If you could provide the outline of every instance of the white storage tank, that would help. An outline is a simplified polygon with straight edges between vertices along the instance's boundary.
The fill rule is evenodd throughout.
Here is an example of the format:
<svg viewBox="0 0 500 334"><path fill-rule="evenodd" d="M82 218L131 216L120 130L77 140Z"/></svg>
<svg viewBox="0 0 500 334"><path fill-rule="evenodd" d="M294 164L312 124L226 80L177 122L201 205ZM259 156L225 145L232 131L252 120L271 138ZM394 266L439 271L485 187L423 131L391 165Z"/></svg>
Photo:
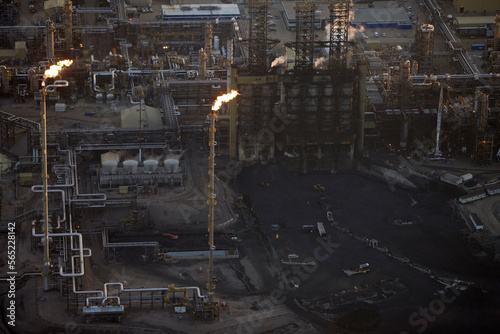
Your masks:
<svg viewBox="0 0 500 334"><path fill-rule="evenodd" d="M179 162L179 160L175 159L167 159L165 160L164 161L164 166L167 172L174 172L178 170Z"/></svg>
<svg viewBox="0 0 500 334"><path fill-rule="evenodd" d="M144 161L144 173L151 173L156 171L158 167L159 162L157 160L151 159L149 159Z"/></svg>
<svg viewBox="0 0 500 334"><path fill-rule="evenodd" d="M116 172L117 167L118 163L115 161L106 161L102 163L102 167L101 169L102 173L107 175L110 174L115 174Z"/></svg>
<svg viewBox="0 0 500 334"><path fill-rule="evenodd" d="M127 160L123 162L123 167L126 172L130 174L134 174L137 173L138 162L135 160Z"/></svg>

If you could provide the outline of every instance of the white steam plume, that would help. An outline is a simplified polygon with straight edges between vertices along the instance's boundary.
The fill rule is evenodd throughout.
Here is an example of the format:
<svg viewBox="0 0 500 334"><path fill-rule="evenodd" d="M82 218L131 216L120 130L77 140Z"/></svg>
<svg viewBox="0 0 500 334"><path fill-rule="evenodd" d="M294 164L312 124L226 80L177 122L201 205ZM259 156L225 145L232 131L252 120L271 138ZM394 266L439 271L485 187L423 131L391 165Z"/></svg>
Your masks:
<svg viewBox="0 0 500 334"><path fill-rule="evenodd" d="M287 62L287 56L285 55L283 56L281 56L273 60L271 67L274 67L282 64L286 64Z"/></svg>

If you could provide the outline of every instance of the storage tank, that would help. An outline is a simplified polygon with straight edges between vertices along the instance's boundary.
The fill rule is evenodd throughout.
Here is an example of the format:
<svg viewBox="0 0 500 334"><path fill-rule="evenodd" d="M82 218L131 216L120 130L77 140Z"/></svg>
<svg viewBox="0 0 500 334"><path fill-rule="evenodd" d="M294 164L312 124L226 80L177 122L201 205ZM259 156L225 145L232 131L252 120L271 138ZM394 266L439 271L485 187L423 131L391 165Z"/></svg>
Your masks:
<svg viewBox="0 0 500 334"><path fill-rule="evenodd" d="M178 170L179 162L179 160L175 159L167 159L165 160L164 161L164 166L167 172L174 172Z"/></svg>
<svg viewBox="0 0 500 334"><path fill-rule="evenodd" d="M291 95L294 96L298 96L300 93L300 87L295 86L293 87L292 87L291 91Z"/></svg>
<svg viewBox="0 0 500 334"><path fill-rule="evenodd" d="M219 38L218 36L214 36L214 40L213 49L215 50L219 50L220 46L219 45Z"/></svg>
<svg viewBox="0 0 500 334"><path fill-rule="evenodd" d="M327 96L332 96L333 90L333 85L328 84L324 86L324 95Z"/></svg>
<svg viewBox="0 0 500 334"><path fill-rule="evenodd" d="M126 173L133 174L137 173L138 162L134 160L127 160L123 162L123 166Z"/></svg>
<svg viewBox="0 0 500 334"><path fill-rule="evenodd" d="M316 97L318 94L318 87L314 85L310 85L308 88L309 95L313 97Z"/></svg>
<svg viewBox="0 0 500 334"><path fill-rule="evenodd" d="M101 169L102 173L107 175L111 174L115 174L116 172L117 167L118 163L115 161L106 161L102 163L102 167Z"/></svg>
<svg viewBox="0 0 500 334"><path fill-rule="evenodd" d="M149 159L144 161L144 173L151 173L156 171L158 167L159 162L157 160L151 159Z"/></svg>

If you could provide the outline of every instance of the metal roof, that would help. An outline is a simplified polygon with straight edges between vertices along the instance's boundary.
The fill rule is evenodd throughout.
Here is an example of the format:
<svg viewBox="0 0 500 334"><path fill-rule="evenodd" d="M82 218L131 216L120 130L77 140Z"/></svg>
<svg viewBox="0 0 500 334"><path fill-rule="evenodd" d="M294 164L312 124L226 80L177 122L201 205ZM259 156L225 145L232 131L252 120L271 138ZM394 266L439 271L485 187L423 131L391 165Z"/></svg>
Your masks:
<svg viewBox="0 0 500 334"><path fill-rule="evenodd" d="M163 20L202 20L219 18L221 20L229 20L234 17L239 19L240 15L238 5L234 4L198 4L196 5L162 5L162 16Z"/></svg>
<svg viewBox="0 0 500 334"><path fill-rule="evenodd" d="M457 22L458 26L464 27L465 26L474 26L483 25L494 24L495 22L495 16L468 16L464 17L454 17Z"/></svg>

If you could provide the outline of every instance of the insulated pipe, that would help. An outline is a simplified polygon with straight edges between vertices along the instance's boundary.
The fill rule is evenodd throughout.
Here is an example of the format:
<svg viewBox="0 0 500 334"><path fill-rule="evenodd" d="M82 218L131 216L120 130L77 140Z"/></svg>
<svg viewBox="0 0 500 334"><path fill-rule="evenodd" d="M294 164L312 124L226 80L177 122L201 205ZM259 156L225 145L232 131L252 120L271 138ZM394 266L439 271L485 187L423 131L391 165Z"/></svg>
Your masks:
<svg viewBox="0 0 500 334"><path fill-rule="evenodd" d="M112 285L116 285L120 286L120 292L146 292L161 291L165 291L169 288L152 288L130 289L123 289L123 283L115 282L111 282L109 283L105 283L104 288L104 292L100 291L101 293L101 297L90 297L86 298L86 306L89 306L89 302L92 300L102 300L102 304L104 305L108 299L116 299L119 306L120 304L120 297L116 296L108 296L107 286ZM207 298L207 296L201 295L200 291L198 287L176 287L175 289L183 290L188 289L186 290L196 291L197 297L202 299Z"/></svg>
<svg viewBox="0 0 500 334"><path fill-rule="evenodd" d="M63 218L61 221L59 216L58 215L57 222L57 228L58 230L61 226L61 222L65 222L66 220L66 215L65 194L64 190L60 189L48 189L47 192L60 192L62 197L63 214ZM35 185L31 187L31 191L35 193L43 193L44 191L43 186L41 185ZM47 187L51 187L53 186L49 186Z"/></svg>
<svg viewBox="0 0 500 334"><path fill-rule="evenodd" d="M108 299L118 299L118 305L120 305L120 297L116 296L108 296L108 286L112 286L115 285L120 287L120 292L143 292L164 291L169 289L167 288L150 288L128 289L124 289L123 283L117 282L110 282L104 284L104 294L100 297L88 297L86 300L86 306L89 306L89 300L98 300L102 299L103 306ZM198 298L207 298L209 296L201 295L199 287L177 287L174 289L185 290L190 290L196 292Z"/></svg>
<svg viewBox="0 0 500 334"><path fill-rule="evenodd" d="M85 272L84 267L84 257L91 257L91 250L87 248L83 249L83 238L82 233L70 232L68 233L48 233L49 237L69 237L78 236L79 240L79 248L74 248L71 245L71 250L76 251L74 250L79 250L79 255L73 255L71 260L72 268L72 273L70 274L64 273L61 265L59 265L59 274L64 277L76 277L83 276ZM80 272L75 274L74 267L74 258L80 257ZM33 225L32 230L32 236L37 237L45 237L45 233L41 234L37 234L35 230L35 221L31 224ZM84 255L84 250L88 250L88 255ZM48 242L48 240L45 241Z"/></svg>
<svg viewBox="0 0 500 334"><path fill-rule="evenodd" d="M105 201L106 199L106 195L104 194L81 194L79 193L78 182L75 181L74 184L75 184L76 194L77 197L85 196L90 197L101 197L101 198L94 199L100 201ZM71 165L74 169L74 175L75 179L77 179L76 160L76 154L72 154L73 164ZM79 202L86 201L84 200L76 200L70 199L70 203L73 202ZM91 199L86 200L89 201L91 201Z"/></svg>
<svg viewBox="0 0 500 334"><path fill-rule="evenodd" d="M130 99L130 104L135 105L142 103L140 101L138 102L133 101L132 96L132 94L128 94L128 96Z"/></svg>
<svg viewBox="0 0 500 334"><path fill-rule="evenodd" d="M103 291L97 290L91 291L93 290L85 291L80 291L76 290L76 277L72 277L73 291L73 293L78 294L100 294L102 298L104 295ZM88 306L88 302L87 301L86 306Z"/></svg>

